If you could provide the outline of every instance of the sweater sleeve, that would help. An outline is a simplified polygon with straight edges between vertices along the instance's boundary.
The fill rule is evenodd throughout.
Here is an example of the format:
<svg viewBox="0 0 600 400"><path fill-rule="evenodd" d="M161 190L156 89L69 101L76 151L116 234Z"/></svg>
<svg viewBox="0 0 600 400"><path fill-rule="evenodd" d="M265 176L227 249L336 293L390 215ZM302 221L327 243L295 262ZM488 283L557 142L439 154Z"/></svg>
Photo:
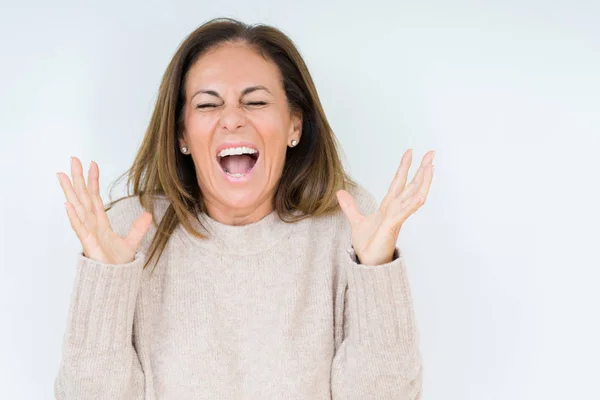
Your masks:
<svg viewBox="0 0 600 400"><path fill-rule="evenodd" d="M58 373L54 383L54 392L56 400L77 399L125 399L129 400L142 399L144 395L144 375L132 339L134 312L143 268L144 254L138 252L131 263L113 265L101 263L86 257L80 252L77 256L76 275L68 315L66 331L63 339L62 356Z"/></svg>
<svg viewBox="0 0 600 400"><path fill-rule="evenodd" d="M346 285L341 286L343 302L343 333L341 343L337 346L332 365L331 387L333 400L372 399L416 400L421 399L422 387L422 362L419 346L419 335L413 308L406 268L401 250L397 247L393 260L389 263L377 266L367 266L359 264L353 249L349 247L342 270L345 271Z"/></svg>

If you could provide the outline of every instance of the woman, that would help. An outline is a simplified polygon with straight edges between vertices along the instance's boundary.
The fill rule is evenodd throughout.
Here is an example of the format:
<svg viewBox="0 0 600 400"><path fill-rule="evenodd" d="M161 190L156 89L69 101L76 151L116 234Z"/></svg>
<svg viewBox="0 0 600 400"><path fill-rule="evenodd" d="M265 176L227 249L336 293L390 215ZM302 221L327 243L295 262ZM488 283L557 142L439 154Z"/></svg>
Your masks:
<svg viewBox="0 0 600 400"><path fill-rule="evenodd" d="M99 195L99 169L92 161L86 185L80 160L72 158L72 182L64 172L57 175L65 193L68 218L84 249L77 257L77 272L64 342L62 362L54 385L57 399L415 399L421 398L422 365L406 270L401 253L396 245L403 222L423 204L431 185L433 152L428 152L411 183L405 185L412 155L408 150L381 205L344 173L334 138L308 70L291 40L275 28L263 25L249 26L232 19L215 19L204 24L186 38L167 67L147 133L128 176L132 194L105 207Z"/></svg>

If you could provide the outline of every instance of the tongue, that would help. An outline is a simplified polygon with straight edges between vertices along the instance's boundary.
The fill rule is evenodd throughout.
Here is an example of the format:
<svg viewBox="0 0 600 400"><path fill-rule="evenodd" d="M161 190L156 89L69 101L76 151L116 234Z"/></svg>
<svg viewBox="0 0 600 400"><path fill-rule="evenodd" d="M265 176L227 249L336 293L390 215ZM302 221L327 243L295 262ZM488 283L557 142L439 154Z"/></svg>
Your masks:
<svg viewBox="0 0 600 400"><path fill-rule="evenodd" d="M227 172L231 174L243 174L247 172L253 165L254 161L252 157L248 155L232 155L223 158L221 162L223 169Z"/></svg>

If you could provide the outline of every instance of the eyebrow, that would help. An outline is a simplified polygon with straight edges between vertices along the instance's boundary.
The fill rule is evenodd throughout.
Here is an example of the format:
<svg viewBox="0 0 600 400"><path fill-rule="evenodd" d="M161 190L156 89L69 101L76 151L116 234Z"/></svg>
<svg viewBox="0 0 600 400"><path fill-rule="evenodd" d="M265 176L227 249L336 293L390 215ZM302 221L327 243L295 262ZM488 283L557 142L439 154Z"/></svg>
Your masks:
<svg viewBox="0 0 600 400"><path fill-rule="evenodd" d="M252 86L245 88L242 92L242 96L246 95L255 91L262 90L263 90L269 93L269 94L273 94L264 86L260 85L255 85L257 86ZM217 92L213 90L202 90L202 89L197 91L193 94L191 98L193 98L198 94L203 93L211 95L216 97L221 98L220 94Z"/></svg>

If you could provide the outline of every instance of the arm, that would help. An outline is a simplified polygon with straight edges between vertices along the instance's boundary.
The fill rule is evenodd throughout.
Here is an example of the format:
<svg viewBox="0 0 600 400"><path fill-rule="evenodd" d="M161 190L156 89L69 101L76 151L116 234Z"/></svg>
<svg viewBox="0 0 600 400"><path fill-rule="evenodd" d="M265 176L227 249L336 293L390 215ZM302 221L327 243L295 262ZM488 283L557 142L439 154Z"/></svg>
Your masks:
<svg viewBox="0 0 600 400"><path fill-rule="evenodd" d="M335 310L342 313L343 334L341 343L337 347L332 366L331 387L333 400L368 399L379 399L415 400L421 399L422 387L422 363L419 347L419 335L413 308L406 268L402 254L397 247L393 261L379 266L366 266L358 264L354 251L350 248L341 270L345 272L346 285L339 285L338 298L344 302Z"/></svg>
<svg viewBox="0 0 600 400"><path fill-rule="evenodd" d="M144 398L145 377L134 344L134 318L145 258L144 251L138 250L152 222L153 214L142 207L138 196L127 196L113 203L106 209L100 196L98 167L95 161L91 163L86 184L81 163L77 157L71 157L72 182L66 173L58 172L57 176L66 198L65 207L71 225L82 245L82 250L77 256L76 274L63 341L60 365L54 384L55 398L59 400L74 399L123 399L132 400Z"/></svg>
<svg viewBox="0 0 600 400"><path fill-rule="evenodd" d="M57 400L78 399L124 399L131 400L144 398L144 375L135 349L132 342L132 333L135 305L140 284L144 257L143 253L137 253L133 261L126 264L104 264L90 259L79 253L77 257L77 270L63 343L61 363L54 384L54 392Z"/></svg>
<svg viewBox="0 0 600 400"><path fill-rule="evenodd" d="M433 162L434 152L427 153L410 184L406 185L408 172L412 158L412 151L408 150L403 156L399 167L390 186L379 207L372 196L364 189L355 185L349 185L347 190L336 191L340 207L349 222L352 248L341 258L339 274L342 278L335 290L337 294L335 312L343 316L343 322L336 316L336 351L333 359L331 382L333 399L384 399L415 400L421 398L422 386L422 363L419 348L419 336L414 313L404 258L397 246L398 236L405 221L425 203L433 177ZM340 325L344 328L340 335Z"/></svg>

